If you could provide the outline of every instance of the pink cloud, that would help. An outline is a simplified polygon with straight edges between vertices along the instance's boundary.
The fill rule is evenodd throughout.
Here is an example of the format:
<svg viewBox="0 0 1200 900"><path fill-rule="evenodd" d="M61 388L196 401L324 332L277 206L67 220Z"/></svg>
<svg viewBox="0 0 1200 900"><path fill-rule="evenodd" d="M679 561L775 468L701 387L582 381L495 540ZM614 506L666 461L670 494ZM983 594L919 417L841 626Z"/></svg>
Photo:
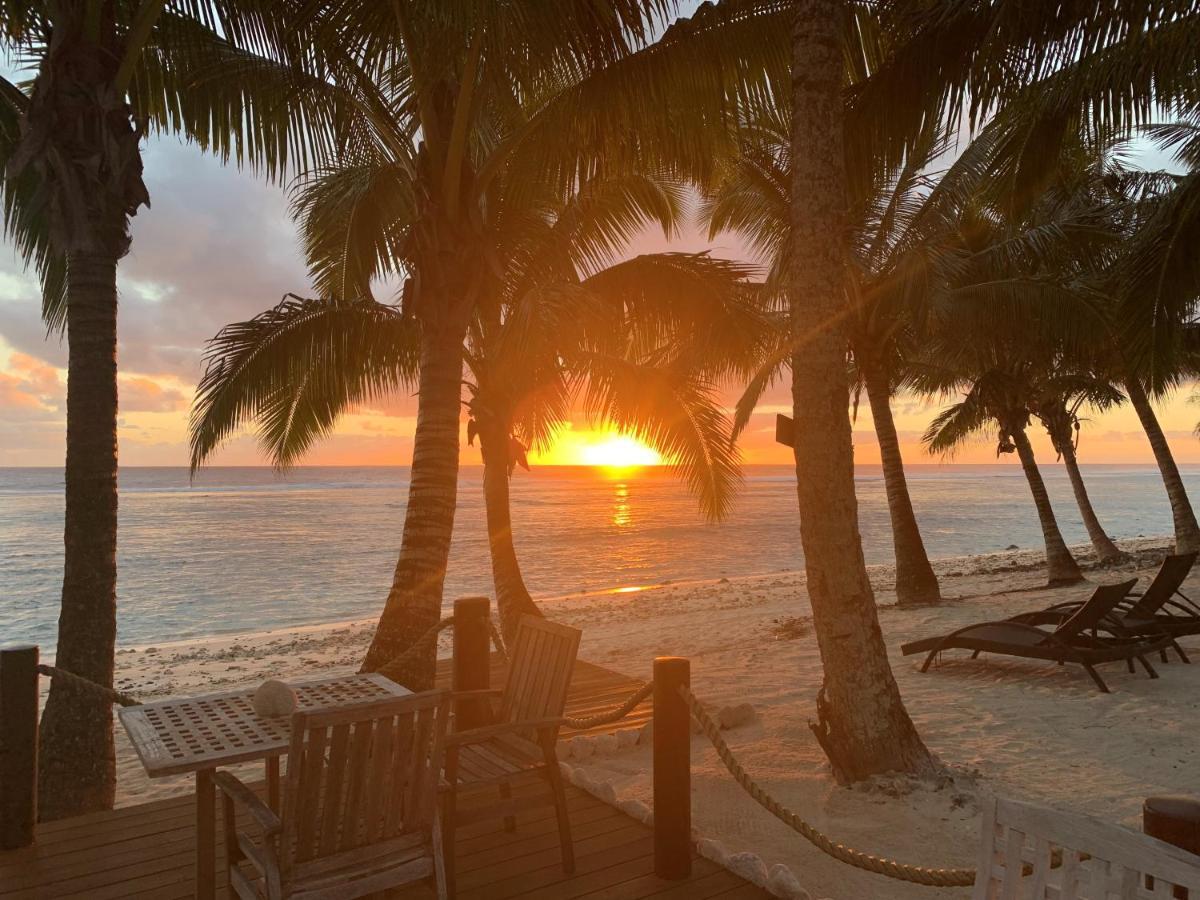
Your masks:
<svg viewBox="0 0 1200 900"><path fill-rule="evenodd" d="M0 371L0 408L23 409L43 409L41 401L29 391L27 382L17 376L6 373Z"/></svg>
<svg viewBox="0 0 1200 900"><path fill-rule="evenodd" d="M183 392L173 387L165 387L151 378L139 376L120 377L119 386L119 399L120 407L123 412L170 412L186 409L188 405L188 399Z"/></svg>
<svg viewBox="0 0 1200 900"><path fill-rule="evenodd" d="M43 361L23 353L15 352L10 355L6 371L0 371L0 408L48 412L62 405L64 395L63 386L56 369Z"/></svg>

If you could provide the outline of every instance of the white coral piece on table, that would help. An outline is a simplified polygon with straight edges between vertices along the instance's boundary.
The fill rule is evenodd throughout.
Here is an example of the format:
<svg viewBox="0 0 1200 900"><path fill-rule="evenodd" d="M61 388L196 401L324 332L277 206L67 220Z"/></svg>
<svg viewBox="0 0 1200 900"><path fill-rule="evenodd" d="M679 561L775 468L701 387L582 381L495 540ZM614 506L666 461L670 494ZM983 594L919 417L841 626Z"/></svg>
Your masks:
<svg viewBox="0 0 1200 900"><path fill-rule="evenodd" d="M261 717L268 718L287 716L295 711L297 703L296 693L287 683L274 679L268 679L255 692L252 703L255 713Z"/></svg>

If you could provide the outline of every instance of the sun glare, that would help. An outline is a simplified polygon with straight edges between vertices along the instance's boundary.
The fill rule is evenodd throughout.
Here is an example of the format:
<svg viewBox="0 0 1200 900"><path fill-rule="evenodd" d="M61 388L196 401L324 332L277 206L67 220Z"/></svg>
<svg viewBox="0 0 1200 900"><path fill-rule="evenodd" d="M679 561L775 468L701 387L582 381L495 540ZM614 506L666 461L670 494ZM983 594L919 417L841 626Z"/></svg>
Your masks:
<svg viewBox="0 0 1200 900"><path fill-rule="evenodd" d="M614 435L597 444L585 447L581 452L581 462L585 465L622 468L626 467L659 465L662 461L660 456L656 451L634 438L624 435Z"/></svg>
<svg viewBox="0 0 1200 900"><path fill-rule="evenodd" d="M557 435L552 446L546 453L538 455L536 461L541 464L586 466L619 469L661 465L664 461L658 452L634 437L614 431L577 431L567 428Z"/></svg>

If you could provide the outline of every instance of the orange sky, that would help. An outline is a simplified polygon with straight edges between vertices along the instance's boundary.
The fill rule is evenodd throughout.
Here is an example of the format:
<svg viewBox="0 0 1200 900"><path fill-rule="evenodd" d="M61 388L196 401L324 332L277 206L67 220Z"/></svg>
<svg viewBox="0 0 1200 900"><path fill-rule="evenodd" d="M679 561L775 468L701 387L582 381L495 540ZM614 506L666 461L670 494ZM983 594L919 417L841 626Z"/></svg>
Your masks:
<svg viewBox="0 0 1200 900"><path fill-rule="evenodd" d="M65 371L0 342L0 466L61 465L64 434ZM120 457L123 465L185 465L187 416L194 385L172 376L127 371L121 375ZM408 465L415 419L413 401L407 398L384 410L364 409L344 417L333 437L317 445L303 462L314 465ZM1093 463L1153 462L1147 441L1132 410L1123 408L1085 422L1080 450L1081 461ZM774 443L775 414L789 411L786 395L772 398L760 406L741 442L745 463L784 464L791 462L790 450ZM1200 412L1185 392L1160 405L1160 416L1178 462L1200 462L1200 441L1191 433ZM933 462L919 443L920 434L936 411L938 405L903 397L896 399L894 414L908 463ZM554 453L530 458L534 464L566 464L588 460L588 449L611 437L603 428L598 435L585 420L577 421ZM265 462L250 434L232 440L212 461L217 465L259 465ZM878 463L879 457L868 410L864 406L854 427L857 462ZM952 461L966 463L995 463L994 444L988 439L965 446ZM1042 432L1030 429L1040 459L1049 462L1054 456ZM480 462L477 448L466 447L464 423L463 462L468 465Z"/></svg>
<svg viewBox="0 0 1200 900"><path fill-rule="evenodd" d="M261 183L174 141L154 140L146 145L146 177L155 203L133 220L133 250L120 266L120 458L123 465L187 465L187 413L201 373L203 343L225 323L249 317L277 302L286 291L306 292L308 283L297 238L281 190ZM0 255L0 466L60 466L63 460L66 346L56 335L48 340L41 321L38 286L11 252ZM416 401L405 395L344 417L333 436L317 445L303 462L318 465L406 465L410 461ZM1083 462L1152 463L1149 447L1133 412L1125 407L1085 423L1080 455ZM741 442L746 463L789 463L790 451L773 443L775 414L791 406L787 386L778 386L766 397ZM1189 402L1190 388L1160 405L1160 419L1179 462L1200 462L1200 441L1192 434L1200 409ZM735 237L723 235L711 242L696 230L671 241L649 231L630 244L629 255L666 249L686 251L710 250L719 257L748 258ZM895 403L896 421L907 462L930 462L918 439L938 407L902 396ZM219 465L260 465L266 463L250 434L231 441L212 461ZM855 425L856 459L863 463L879 462L868 408L864 407ZM955 462L994 463L994 443L984 440L962 449ZM1054 459L1045 440L1034 428L1031 433L1042 460ZM478 464L478 449L466 447L464 434L463 462ZM572 425L575 443L590 425L580 419ZM732 406L737 391L730 389L726 401Z"/></svg>

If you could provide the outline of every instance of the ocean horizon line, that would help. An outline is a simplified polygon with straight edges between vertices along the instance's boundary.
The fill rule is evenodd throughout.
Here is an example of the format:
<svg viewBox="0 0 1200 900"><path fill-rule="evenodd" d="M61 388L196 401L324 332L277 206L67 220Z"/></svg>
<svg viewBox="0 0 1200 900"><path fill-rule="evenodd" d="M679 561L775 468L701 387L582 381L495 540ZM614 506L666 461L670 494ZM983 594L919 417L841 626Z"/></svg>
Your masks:
<svg viewBox="0 0 1200 900"><path fill-rule="evenodd" d="M269 464L239 464L204 466L199 473L228 470L247 470L277 471L282 475L295 471L321 469L410 469L410 464L372 463L352 464L306 464L290 466L281 470ZM905 462L905 469L924 468L1022 468L1019 460L990 462ZM672 463L645 464L617 467L588 464L546 464L530 462L532 469L564 469L601 470L610 468L631 469L671 469ZM1156 468L1154 461L1129 462L1091 462L1079 461L1080 468L1094 467ZM0 465L0 471L47 471L62 470L65 466ZM174 465L126 465L119 468L127 470L189 470L188 464ZM766 468L792 468L792 463L741 463L741 469ZM855 462L854 467L881 468L883 464L876 462ZM461 463L459 469L483 469L482 463ZM1200 462L1180 462L1176 463L1181 467L1200 467ZM1060 464L1059 460L1039 461L1039 466L1052 466Z"/></svg>

